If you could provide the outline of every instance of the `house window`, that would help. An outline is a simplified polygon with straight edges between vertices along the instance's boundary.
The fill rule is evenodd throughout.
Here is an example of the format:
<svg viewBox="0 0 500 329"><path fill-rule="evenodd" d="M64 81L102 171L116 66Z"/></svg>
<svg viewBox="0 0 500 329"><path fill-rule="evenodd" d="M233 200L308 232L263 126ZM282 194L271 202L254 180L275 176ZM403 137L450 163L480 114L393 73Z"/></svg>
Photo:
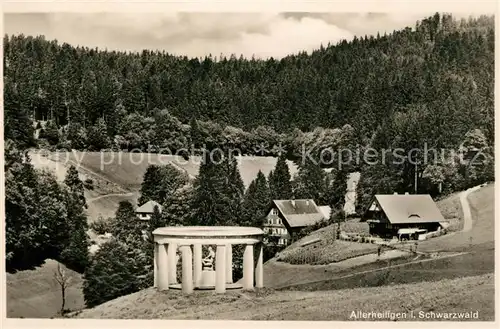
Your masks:
<svg viewBox="0 0 500 329"><path fill-rule="evenodd" d="M142 216L140 217L146 218L147 216L148 215L144 213L140 215Z"/></svg>
<svg viewBox="0 0 500 329"><path fill-rule="evenodd" d="M280 224L281 226L282 222L280 218L279 217L278 220L278 224Z"/></svg>
<svg viewBox="0 0 500 329"><path fill-rule="evenodd" d="M278 215L278 212L276 208L274 208L271 210L271 214L274 215Z"/></svg>

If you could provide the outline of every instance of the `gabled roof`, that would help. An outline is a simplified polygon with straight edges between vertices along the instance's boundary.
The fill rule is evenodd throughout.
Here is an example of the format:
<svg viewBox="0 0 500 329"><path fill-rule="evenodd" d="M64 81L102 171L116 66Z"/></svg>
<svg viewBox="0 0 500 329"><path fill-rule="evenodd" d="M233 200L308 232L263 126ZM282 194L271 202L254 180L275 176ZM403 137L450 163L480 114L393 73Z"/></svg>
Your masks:
<svg viewBox="0 0 500 329"><path fill-rule="evenodd" d="M150 200L135 210L136 213L151 213L151 215L154 211L154 207L157 205L161 213L162 210L162 206L157 202L152 200Z"/></svg>
<svg viewBox="0 0 500 329"><path fill-rule="evenodd" d="M287 222L290 227L301 227L308 226L312 225L325 218L323 214L319 208L312 199L303 199L299 200L273 200L273 204L277 207L279 211Z"/></svg>
<svg viewBox="0 0 500 329"><path fill-rule="evenodd" d="M445 220L437 206L429 194L424 195L394 194L392 195L376 195L370 204L370 207L375 200L387 217L390 223L394 224L413 223L443 222Z"/></svg>

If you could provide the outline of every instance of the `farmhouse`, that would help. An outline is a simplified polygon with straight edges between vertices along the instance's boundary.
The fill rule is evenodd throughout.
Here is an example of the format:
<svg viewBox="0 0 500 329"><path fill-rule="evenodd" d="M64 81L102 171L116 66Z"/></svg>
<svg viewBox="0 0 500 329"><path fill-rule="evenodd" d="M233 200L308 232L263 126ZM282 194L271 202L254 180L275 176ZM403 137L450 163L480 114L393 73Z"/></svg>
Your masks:
<svg viewBox="0 0 500 329"><path fill-rule="evenodd" d="M375 195L365 213L361 221L367 221L369 225L369 230L370 234L382 237L389 238L396 236L399 238L409 238L413 237L417 238L419 234L440 230L445 225L445 221L441 213L432 198L428 194L422 195L398 194L396 193L392 195Z"/></svg>
<svg viewBox="0 0 500 329"><path fill-rule="evenodd" d="M157 202L151 200L136 209L135 212L139 219L142 220L149 220L154 212L154 207L157 206L161 214L162 210L162 206Z"/></svg>
<svg viewBox="0 0 500 329"><path fill-rule="evenodd" d="M290 243L293 235L305 227L313 225L319 221L323 220L325 217L320 209L312 199L302 199L300 200L273 200L272 204L269 211L264 224L263 229L268 236L266 243L280 245L286 245Z"/></svg>

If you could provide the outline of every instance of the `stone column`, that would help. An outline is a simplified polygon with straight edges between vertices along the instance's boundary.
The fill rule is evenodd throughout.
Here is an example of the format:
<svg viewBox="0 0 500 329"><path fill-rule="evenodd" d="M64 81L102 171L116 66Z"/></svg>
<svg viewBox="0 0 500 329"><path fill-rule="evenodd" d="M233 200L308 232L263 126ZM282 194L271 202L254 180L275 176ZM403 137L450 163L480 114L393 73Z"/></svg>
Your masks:
<svg viewBox="0 0 500 329"><path fill-rule="evenodd" d="M216 252L216 262L215 266L216 274L216 278L215 289L217 293L224 293L226 289L226 261L227 263L226 254L226 245L217 245Z"/></svg>
<svg viewBox="0 0 500 329"><path fill-rule="evenodd" d="M244 251L243 260L243 289L248 290L253 290L254 282L254 274L253 245L251 244L247 244Z"/></svg>
<svg viewBox="0 0 500 329"><path fill-rule="evenodd" d="M167 290L169 289L169 285L168 258L167 249L165 244L159 244L158 247L158 255L157 259L158 269L158 288L160 291Z"/></svg>
<svg viewBox="0 0 500 329"><path fill-rule="evenodd" d="M264 244L260 243L257 246L257 262L255 272L255 286L258 288L263 288L263 245Z"/></svg>
<svg viewBox="0 0 500 329"><path fill-rule="evenodd" d="M233 283L233 279L232 262L232 245L230 244L229 243L226 247L226 277L225 279L226 283L230 284Z"/></svg>
<svg viewBox="0 0 500 329"><path fill-rule="evenodd" d="M194 287L197 288L199 287L201 283L202 267L202 244L194 244L193 247L193 258L194 278Z"/></svg>
<svg viewBox="0 0 500 329"><path fill-rule="evenodd" d="M182 291L189 294L193 292L193 272L192 253L191 246L187 245L180 246L182 261Z"/></svg>
<svg viewBox="0 0 500 329"><path fill-rule="evenodd" d="M155 241L154 246L154 283L154 287L157 287L158 285L158 253L159 247L158 249L158 245Z"/></svg>
<svg viewBox="0 0 500 329"><path fill-rule="evenodd" d="M177 263L176 259L177 251L177 244L173 243L169 243L168 246L168 258L169 278L169 284L176 284L177 282Z"/></svg>

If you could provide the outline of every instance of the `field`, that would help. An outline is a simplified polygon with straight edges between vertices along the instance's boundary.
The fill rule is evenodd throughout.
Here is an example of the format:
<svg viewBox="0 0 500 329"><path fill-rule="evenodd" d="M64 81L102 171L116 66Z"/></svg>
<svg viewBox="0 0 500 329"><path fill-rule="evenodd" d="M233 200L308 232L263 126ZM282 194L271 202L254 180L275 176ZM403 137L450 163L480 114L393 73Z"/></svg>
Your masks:
<svg viewBox="0 0 500 329"><path fill-rule="evenodd" d="M21 271L13 274L7 273L7 317L44 318L55 317L60 310L62 300L60 287L54 279L54 273L57 269L57 262L49 259L42 266L32 270ZM82 291L82 278L78 273L65 269L71 278L70 286L66 292L66 309L77 310L84 307L84 303Z"/></svg>
<svg viewBox="0 0 500 329"><path fill-rule="evenodd" d="M339 240L333 241L323 241L322 242L295 249L294 252L285 250L281 253L280 260L292 264L300 264L321 265L339 262L347 259L377 252L378 245L366 243L359 243Z"/></svg>
<svg viewBox="0 0 500 329"><path fill-rule="evenodd" d="M152 288L122 297L75 315L79 318L136 319L173 319L266 320L338 321L361 320L352 317L352 310L370 312L374 310L385 310L404 313L408 316L399 320L428 321L436 321L437 319L418 318L420 312L468 312L472 310L480 310L478 320L494 320L494 274L471 277L403 285L338 290L334 292L328 291L305 292L301 291L275 291L267 289L259 292L228 292L223 296L208 292L197 292L191 296L187 296L178 291L158 292ZM411 319L409 313L411 309L417 318ZM389 318L379 320L389 321Z"/></svg>
<svg viewBox="0 0 500 329"><path fill-rule="evenodd" d="M102 216L103 218L114 217L119 204L122 201L129 201L135 206L139 197L139 192L134 193L130 193L120 194L112 194L100 196L93 198L87 198L88 209L87 210L88 218L89 222L91 222Z"/></svg>
<svg viewBox="0 0 500 329"><path fill-rule="evenodd" d="M192 177L198 176L199 166L201 161L201 157L191 157L188 161L179 156L142 153L112 152L74 152L60 153L59 157L60 161L72 161L99 174L113 182L126 188L131 191L140 189L144 174L147 168L151 164L164 165L171 164L184 171ZM245 156L237 158L241 175L245 186L249 185L251 181L255 179L260 169L266 176L273 170L276 164L277 158L271 157L257 157ZM297 168L292 162L288 161L289 168L292 175L297 172Z"/></svg>

